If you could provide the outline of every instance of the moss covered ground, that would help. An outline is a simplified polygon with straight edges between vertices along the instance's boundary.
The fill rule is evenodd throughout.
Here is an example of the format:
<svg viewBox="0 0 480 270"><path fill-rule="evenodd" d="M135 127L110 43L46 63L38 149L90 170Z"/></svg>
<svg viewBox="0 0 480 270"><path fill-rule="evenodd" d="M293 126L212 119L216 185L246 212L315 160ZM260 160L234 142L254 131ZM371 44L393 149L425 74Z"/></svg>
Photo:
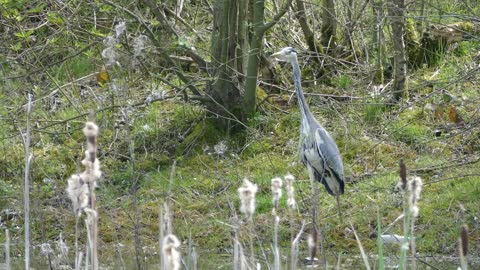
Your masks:
<svg viewBox="0 0 480 270"><path fill-rule="evenodd" d="M167 197L172 212L174 233L186 244L191 242L200 250L223 254L232 250L232 217L239 212L237 190L245 177L258 185L257 205L254 221L257 246L270 249L273 228L270 184L271 178L291 173L296 177L295 189L299 208L295 215L287 213L285 195L280 202L280 245L287 249L290 245L291 233L299 230L303 220L310 221L311 189L306 170L296 156L300 115L294 99L288 105L269 100L239 135L219 132L203 107L172 99L129 109L128 113L119 109L97 113L96 120L100 127L99 156L104 174L98 188L101 252L111 258L118 251L133 253L135 221L139 221L141 245L147 257L157 253L159 212ZM397 104L391 104L386 93L377 93L367 85L354 84L357 78L338 77L338 91L353 98L340 100L312 95L306 96L312 111L337 142L344 161L347 180L345 193L341 198L343 220L338 217L335 199L321 189L320 216L326 252L333 254L339 253L358 254L358 247L349 225L354 225L368 254L376 254L376 212L380 210L382 227L386 227L402 213L402 196L395 188L399 180L397 163L403 158L409 174L422 177L424 184L419 205L420 214L416 224L417 249L420 254L456 255L461 224L468 224L472 256L480 256L479 231L480 165L479 87L474 83L479 75L472 71L470 80L455 82L462 74L457 74L458 67L466 65L473 55L464 49L476 46L469 43L458 47L461 51L444 60L443 69L424 67L411 74L409 99ZM75 219L65 192L67 177L80 169L84 140L81 130L86 116L66 122L45 121L53 115L43 110L35 110L34 117L40 126L53 125L34 133L33 145L32 190L33 243L37 245L58 239L60 233L73 244ZM14 127L2 129L1 151L0 200L2 214L1 227L10 229L13 241L19 241L23 234L21 177L24 156L23 147ZM54 119L69 119L79 115L72 103L55 112ZM134 186L138 200L140 220L134 219ZM322 86L305 87L306 92L316 94L323 93ZM100 101L81 103L82 111L96 107ZM402 228L400 222L391 228L391 233L402 234ZM175 175L170 183L171 167L175 159L177 163ZM131 89L149 92L137 83ZM105 87L98 87L98 94L109 90ZM79 69L84 75L84 70L75 64L72 69ZM130 97L141 96L141 92L134 92ZM394 248L386 251L395 254L399 251ZM306 249L306 241L302 241L301 249ZM15 252L21 252L21 248L14 247ZM130 115L127 120L121 115Z"/></svg>

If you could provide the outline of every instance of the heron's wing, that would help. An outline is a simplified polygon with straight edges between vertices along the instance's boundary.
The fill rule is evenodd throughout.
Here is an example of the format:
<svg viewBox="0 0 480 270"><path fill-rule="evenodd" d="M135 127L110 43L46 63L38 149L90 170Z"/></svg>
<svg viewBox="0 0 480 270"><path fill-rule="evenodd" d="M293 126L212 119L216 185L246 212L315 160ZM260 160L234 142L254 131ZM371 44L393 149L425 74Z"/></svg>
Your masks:
<svg viewBox="0 0 480 270"><path fill-rule="evenodd" d="M315 142L317 150L322 158L324 163L324 170L328 170L328 174L323 177L326 185L335 190L338 190L341 195L343 193L344 179L344 171L343 164L340 153L337 146L335 142L329 134L323 127L319 126L315 132Z"/></svg>
<svg viewBox="0 0 480 270"><path fill-rule="evenodd" d="M320 127L316 129L315 136L316 147L321 154L325 161L327 166L333 169L335 172L343 177L344 171L343 164L340 153L337 146L335 142L329 134L324 128Z"/></svg>

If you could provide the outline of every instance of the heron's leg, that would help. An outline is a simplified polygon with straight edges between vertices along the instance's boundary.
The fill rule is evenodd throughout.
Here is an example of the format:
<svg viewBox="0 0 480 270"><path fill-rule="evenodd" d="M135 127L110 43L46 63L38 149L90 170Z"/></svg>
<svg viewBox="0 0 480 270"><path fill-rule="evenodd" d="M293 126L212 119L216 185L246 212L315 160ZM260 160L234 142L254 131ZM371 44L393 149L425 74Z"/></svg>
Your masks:
<svg viewBox="0 0 480 270"><path fill-rule="evenodd" d="M308 163L307 166L312 189L312 218L314 233L313 231L314 240L316 247L318 244L318 237L320 240L320 253L325 257L323 241L323 236L320 229L320 209L319 190L319 186L321 186L317 182L315 178L314 170ZM311 255L312 259L314 257L316 252L316 248Z"/></svg>
<svg viewBox="0 0 480 270"><path fill-rule="evenodd" d="M342 216L341 208L340 199L340 195L337 194L336 197L337 205L338 209L338 213L340 220L341 223L343 223Z"/></svg>

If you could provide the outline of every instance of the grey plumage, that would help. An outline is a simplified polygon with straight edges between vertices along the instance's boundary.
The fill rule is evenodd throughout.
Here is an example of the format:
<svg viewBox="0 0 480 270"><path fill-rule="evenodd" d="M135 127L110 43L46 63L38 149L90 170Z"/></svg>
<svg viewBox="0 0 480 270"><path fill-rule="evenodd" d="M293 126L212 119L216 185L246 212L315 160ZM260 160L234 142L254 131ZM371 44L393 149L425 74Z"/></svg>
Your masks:
<svg viewBox="0 0 480 270"><path fill-rule="evenodd" d="M330 195L339 197L338 196L344 193L344 171L343 164L340 153L336 144L330 135L319 123L314 117L310 111L304 96L301 85L301 74L297 59L297 55L294 49L290 47L287 47L271 56L279 60L291 63L293 70L293 78L301 114L301 120L299 150L300 158L309 171L310 177L323 184Z"/></svg>

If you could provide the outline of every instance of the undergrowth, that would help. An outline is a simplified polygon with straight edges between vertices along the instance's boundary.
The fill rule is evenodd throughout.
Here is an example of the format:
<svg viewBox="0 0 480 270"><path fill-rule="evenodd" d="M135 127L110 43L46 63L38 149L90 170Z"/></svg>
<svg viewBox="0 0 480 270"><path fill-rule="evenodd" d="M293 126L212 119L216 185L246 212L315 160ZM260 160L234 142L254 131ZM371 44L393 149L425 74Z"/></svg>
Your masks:
<svg viewBox="0 0 480 270"><path fill-rule="evenodd" d="M192 239L202 252L228 253L232 245L231 226L232 210L228 203L239 204L236 193L245 176L258 185L257 210L255 217L256 235L265 249L270 248L271 206L270 182L273 177L291 173L298 179L295 187L300 214L309 216L311 191L308 175L297 155L300 114L294 100L288 105L270 102L240 134L229 134L217 130L211 117L201 105L184 102L180 97L151 103L142 103L146 97L161 88L162 82L140 83L142 75L132 74L128 81L121 78L125 72L116 74L118 87L125 90L125 95L141 104L118 107L124 97L116 97L110 84L92 86L92 81L85 82L86 86L67 88L58 96L50 96L47 100L59 101L59 107L53 111L50 102L46 110L34 109L33 116L43 128L36 131L33 149L35 158L32 169L33 191L33 243L55 240L60 230L68 243L73 243L75 222L65 193L67 176L78 170L84 141L81 129L86 116L78 117L79 112L108 106L112 109L97 112L95 121L100 128L98 157L102 162L104 176L97 192L101 242L101 257L110 258L117 256L118 250L133 255L133 193L137 192L140 215L140 233L146 256L155 256L158 234L159 206L166 200L167 192L171 188L175 232L180 239ZM335 100L327 97L307 96L312 112L332 135L337 143L344 161L347 180L345 195L341 197L343 221L338 218L336 203L322 188L320 207L323 233L328 254L357 254L357 242L348 227L351 222L369 254L376 254L377 239L368 237L377 231L377 219L385 226L402 213L402 201L395 187L398 181L397 164L402 158L412 173L422 176L424 183L419 217L416 221L417 251L423 254L454 255L457 247L458 229L464 223L473 228L469 236L472 241L480 237L478 221L478 199L480 195L479 157L480 137L478 118L479 89L473 82L479 78L472 66L468 74L460 74L458 66L469 65L473 48L478 49L477 42L461 42L450 57L439 59L441 68L424 67L410 76L410 100L392 105L386 92L368 93L358 77L340 75L334 82L336 87L359 99ZM21 207L19 177L24 157L19 132L23 119L12 120L14 112L6 111L0 108L4 128L0 128L1 143L0 172L0 227L9 228L13 239L18 239L22 233ZM95 71L93 62L79 56L56 69L56 80L63 83ZM297 222L291 229L289 220L281 219L278 241L280 247L290 247L290 230L299 231L301 223ZM0 98L20 107L24 96L12 90L19 85L11 84ZM174 159L177 163L173 184L169 183L169 173ZM279 201L279 216L288 216L285 212L286 198ZM395 255L397 250L386 247L382 250L385 256ZM480 246L474 244L469 254L480 256ZM134 165L128 154L130 145L134 146ZM469 75L471 80L456 83L455 79ZM403 231L400 224L390 230L398 234ZM84 89L86 98L73 94ZM300 248L305 252L306 246L303 240ZM322 90L305 88L306 92ZM4 235L0 233L0 241L4 241Z"/></svg>

